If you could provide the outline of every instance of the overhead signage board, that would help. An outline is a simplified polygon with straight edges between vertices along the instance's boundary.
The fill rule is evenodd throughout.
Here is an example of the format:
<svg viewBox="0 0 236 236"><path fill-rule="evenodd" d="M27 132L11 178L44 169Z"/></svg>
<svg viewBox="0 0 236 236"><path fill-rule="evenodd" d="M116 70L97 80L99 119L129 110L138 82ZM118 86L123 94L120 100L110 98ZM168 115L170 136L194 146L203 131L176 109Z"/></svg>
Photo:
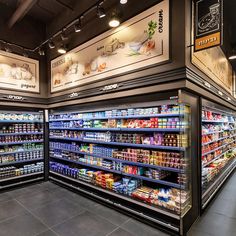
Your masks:
<svg viewBox="0 0 236 236"><path fill-rule="evenodd" d="M3 51L0 51L0 89L14 90L26 92L40 93L39 84L39 61L14 54Z"/></svg>
<svg viewBox="0 0 236 236"><path fill-rule="evenodd" d="M221 0L194 0L194 52L217 46L222 45L223 37L222 38L223 28L223 1Z"/></svg>
<svg viewBox="0 0 236 236"><path fill-rule="evenodd" d="M103 79L123 74L159 64L169 60L169 0L164 0L156 5L125 22L115 29L112 29L77 47L66 54L51 61L51 91L52 93L77 87L90 83L93 83Z"/></svg>

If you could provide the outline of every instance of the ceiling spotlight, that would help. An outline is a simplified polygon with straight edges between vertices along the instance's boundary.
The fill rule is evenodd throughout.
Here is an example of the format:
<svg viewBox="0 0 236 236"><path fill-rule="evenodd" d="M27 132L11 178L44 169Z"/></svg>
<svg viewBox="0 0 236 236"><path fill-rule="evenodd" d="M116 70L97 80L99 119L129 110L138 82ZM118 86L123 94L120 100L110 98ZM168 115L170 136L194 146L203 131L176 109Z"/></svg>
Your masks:
<svg viewBox="0 0 236 236"><path fill-rule="evenodd" d="M66 34L64 28L61 33L61 37L62 41L64 41L68 39L67 35Z"/></svg>
<svg viewBox="0 0 236 236"><path fill-rule="evenodd" d="M64 46L66 45L62 45L57 49L58 53L63 54L65 54L67 51L66 47Z"/></svg>
<svg viewBox="0 0 236 236"><path fill-rule="evenodd" d="M109 24L109 26L113 28L118 27L120 25L120 21L119 21L118 17L114 16L110 19Z"/></svg>
<svg viewBox="0 0 236 236"><path fill-rule="evenodd" d="M129 1L127 0L120 0L121 5L122 4L125 4Z"/></svg>
<svg viewBox="0 0 236 236"><path fill-rule="evenodd" d="M100 6L98 4L97 9L97 14L99 18L102 18L106 16L104 9Z"/></svg>
<svg viewBox="0 0 236 236"><path fill-rule="evenodd" d="M80 32L82 29L81 23L81 19L79 19L77 23L74 24L74 31L76 32Z"/></svg>
<svg viewBox="0 0 236 236"><path fill-rule="evenodd" d="M44 50L41 48L39 48L38 52L40 56L44 56L45 54Z"/></svg>
<svg viewBox="0 0 236 236"><path fill-rule="evenodd" d="M50 49L56 48L55 47L55 43L51 40L49 40L48 45Z"/></svg>
<svg viewBox="0 0 236 236"><path fill-rule="evenodd" d="M229 96L228 99L227 97L228 101L231 101L231 98Z"/></svg>

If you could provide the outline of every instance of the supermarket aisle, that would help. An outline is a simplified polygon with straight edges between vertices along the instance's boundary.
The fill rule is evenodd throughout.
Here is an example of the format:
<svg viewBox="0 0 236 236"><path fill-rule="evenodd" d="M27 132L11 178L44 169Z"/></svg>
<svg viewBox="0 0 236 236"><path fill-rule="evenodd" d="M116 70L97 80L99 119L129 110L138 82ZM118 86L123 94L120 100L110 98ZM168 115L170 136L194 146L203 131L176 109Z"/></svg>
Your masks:
<svg viewBox="0 0 236 236"><path fill-rule="evenodd" d="M188 234L188 236L224 236L222 235L229 236L236 236L236 171L234 171L230 178L225 185L221 190L205 212L203 216L192 226L192 228Z"/></svg>
<svg viewBox="0 0 236 236"><path fill-rule="evenodd" d="M46 183L37 184L21 189L17 189L0 195L0 236L60 236L131 236L169 236L158 230L133 219L114 210L58 186L50 182ZM192 228L187 236L236 236L236 200L235 196L236 190L236 171L203 216Z"/></svg>

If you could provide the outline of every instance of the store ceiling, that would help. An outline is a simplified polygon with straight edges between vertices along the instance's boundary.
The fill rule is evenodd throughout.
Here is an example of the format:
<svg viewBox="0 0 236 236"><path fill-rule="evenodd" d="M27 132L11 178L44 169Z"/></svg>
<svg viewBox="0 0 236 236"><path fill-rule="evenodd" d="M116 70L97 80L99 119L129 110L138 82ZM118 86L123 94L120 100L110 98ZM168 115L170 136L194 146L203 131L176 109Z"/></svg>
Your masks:
<svg viewBox="0 0 236 236"><path fill-rule="evenodd" d="M39 37L38 42L36 39L35 43L31 42L31 45L38 46L37 44L45 38L49 37L55 33L63 28L63 26L67 24L75 19L84 11L89 8L94 4L100 1L96 0L66 0L0 0L0 9L3 8L7 9L7 11L2 11L0 18L4 18L6 24L8 24L8 28L12 28L12 31L20 25L23 18L30 18L36 22L34 27L38 25L41 30L43 24L44 26L44 32L43 36ZM226 54L229 54L232 49L232 47L236 47L236 13L235 15L236 7L236 0L224 0L224 46L223 48ZM126 10L122 17L124 21L128 14L130 15L134 15L140 12L141 8L146 9L150 4L150 6L160 1L161 0L155 0L143 1L142 4L133 4L138 0L129 0L124 9L122 10ZM104 0L104 8L108 10L115 6L120 5L118 0ZM30 4L25 8L19 12L18 18L12 19L21 6L23 4L27 2ZM235 70L236 70L236 62L231 62ZM9 22L12 20L14 22ZM25 42L22 40L23 44ZM94 16L89 17L93 18ZM9 31L5 31L6 33ZM0 35L0 39L2 38Z"/></svg>

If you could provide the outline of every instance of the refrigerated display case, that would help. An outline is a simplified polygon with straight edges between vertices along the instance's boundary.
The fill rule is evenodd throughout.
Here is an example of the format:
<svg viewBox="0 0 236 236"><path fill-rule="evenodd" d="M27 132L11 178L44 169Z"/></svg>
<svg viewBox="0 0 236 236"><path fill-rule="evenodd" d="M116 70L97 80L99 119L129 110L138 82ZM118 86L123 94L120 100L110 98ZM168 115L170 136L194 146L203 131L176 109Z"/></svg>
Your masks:
<svg viewBox="0 0 236 236"><path fill-rule="evenodd" d="M201 150L202 159L201 157L202 169L202 208L205 208L211 199L229 175L235 168L236 164L236 113L233 111L228 109L204 100L202 108L202 139Z"/></svg>
<svg viewBox="0 0 236 236"><path fill-rule="evenodd" d="M24 183L27 183L44 178L44 146L43 117L43 113L39 112L30 112L8 111L0 111L0 184L1 182L0 190L4 189Z"/></svg>
<svg viewBox="0 0 236 236"><path fill-rule="evenodd" d="M49 130L50 175L50 179L99 198L105 201L112 198L116 198L114 205L134 211L135 207L141 212L144 208L153 211L156 218L160 221L162 215L166 216L164 224L174 228L168 220L168 216L178 221L188 212L192 205L191 176L191 153L190 149L191 139L189 131L189 126L191 122L191 110L188 104L164 100L156 102L151 102L149 106L145 103L123 105L90 110L72 110L68 112L52 112L49 116ZM101 196L104 192L108 197Z"/></svg>

